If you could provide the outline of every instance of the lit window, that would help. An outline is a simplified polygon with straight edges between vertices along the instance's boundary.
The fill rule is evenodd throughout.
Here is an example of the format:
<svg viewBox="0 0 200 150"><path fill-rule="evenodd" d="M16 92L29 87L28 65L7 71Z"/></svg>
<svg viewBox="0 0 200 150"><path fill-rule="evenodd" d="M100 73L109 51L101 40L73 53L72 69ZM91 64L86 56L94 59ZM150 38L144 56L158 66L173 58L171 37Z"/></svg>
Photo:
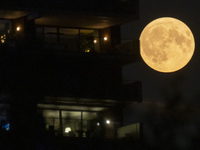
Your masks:
<svg viewBox="0 0 200 150"><path fill-rule="evenodd" d="M71 128L70 127L66 127L65 129L65 133L67 133L71 132Z"/></svg>

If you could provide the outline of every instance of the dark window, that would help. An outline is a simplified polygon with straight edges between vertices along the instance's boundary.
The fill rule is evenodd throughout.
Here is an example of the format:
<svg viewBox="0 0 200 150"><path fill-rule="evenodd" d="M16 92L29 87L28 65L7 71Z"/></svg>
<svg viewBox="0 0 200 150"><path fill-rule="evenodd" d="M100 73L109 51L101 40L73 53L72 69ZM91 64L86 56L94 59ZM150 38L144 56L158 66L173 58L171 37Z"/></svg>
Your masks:
<svg viewBox="0 0 200 150"><path fill-rule="evenodd" d="M46 43L57 43L58 42L57 35L57 28L55 28L45 27L44 30L44 39Z"/></svg>
<svg viewBox="0 0 200 150"><path fill-rule="evenodd" d="M92 52L94 51L99 52L99 37L98 30L88 29L73 29L67 28L47 27L37 27L36 29L37 37L38 37L42 40L43 40L46 46L51 48L55 47L58 48L62 47L65 51L80 52ZM51 45L53 44L54 46Z"/></svg>
<svg viewBox="0 0 200 150"><path fill-rule="evenodd" d="M59 31L59 43L65 46L65 47L67 51L79 51L79 30L77 29L72 29L60 28Z"/></svg>

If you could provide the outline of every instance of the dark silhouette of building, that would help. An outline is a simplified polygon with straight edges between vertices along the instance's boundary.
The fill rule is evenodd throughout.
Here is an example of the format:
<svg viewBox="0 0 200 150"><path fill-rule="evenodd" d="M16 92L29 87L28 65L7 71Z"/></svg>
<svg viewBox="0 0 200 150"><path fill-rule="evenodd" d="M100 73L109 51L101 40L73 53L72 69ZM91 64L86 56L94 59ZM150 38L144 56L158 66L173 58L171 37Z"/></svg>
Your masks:
<svg viewBox="0 0 200 150"><path fill-rule="evenodd" d="M1 1L0 10L0 69L1 67L0 78L1 101L2 107L1 124L7 130L15 137L25 137L52 136L85 137L95 137L118 138L117 130L123 126L123 108L131 102L142 102L141 81L136 81L126 84L122 82L122 65L140 60L138 42L130 43L136 48L131 51L123 51L124 46L121 42L120 31L120 25L130 21L139 20L139 4L138 0L131 1L115 0L98 0L94 2L93 0L73 1L64 0L50 1L42 0L18 1L11 0L7 1ZM127 134L121 129L121 137L131 136L131 134Z"/></svg>

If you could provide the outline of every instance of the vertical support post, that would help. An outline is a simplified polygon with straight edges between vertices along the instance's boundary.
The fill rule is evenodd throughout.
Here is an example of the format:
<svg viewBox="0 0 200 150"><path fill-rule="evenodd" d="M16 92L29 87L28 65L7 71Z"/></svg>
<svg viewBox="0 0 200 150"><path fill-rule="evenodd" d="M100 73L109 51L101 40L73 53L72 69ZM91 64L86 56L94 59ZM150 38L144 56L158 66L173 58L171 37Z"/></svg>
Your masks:
<svg viewBox="0 0 200 150"><path fill-rule="evenodd" d="M78 51L81 52L81 36L80 29L78 29L78 49L79 47Z"/></svg>
<svg viewBox="0 0 200 150"><path fill-rule="evenodd" d="M81 131L83 131L83 111L81 111Z"/></svg>
<svg viewBox="0 0 200 150"><path fill-rule="evenodd" d="M55 126L55 118L53 118L53 126Z"/></svg>
<svg viewBox="0 0 200 150"><path fill-rule="evenodd" d="M59 29L57 26L56 31L57 29L57 35L56 33L57 37L57 44L61 43L60 42L60 38Z"/></svg>
<svg viewBox="0 0 200 150"><path fill-rule="evenodd" d="M78 132L79 136L79 137L83 137L83 112L81 110L81 118L80 131Z"/></svg>
<svg viewBox="0 0 200 150"><path fill-rule="evenodd" d="M63 133L63 129L62 120L62 110L59 110L59 117L60 129L60 135L64 134Z"/></svg>

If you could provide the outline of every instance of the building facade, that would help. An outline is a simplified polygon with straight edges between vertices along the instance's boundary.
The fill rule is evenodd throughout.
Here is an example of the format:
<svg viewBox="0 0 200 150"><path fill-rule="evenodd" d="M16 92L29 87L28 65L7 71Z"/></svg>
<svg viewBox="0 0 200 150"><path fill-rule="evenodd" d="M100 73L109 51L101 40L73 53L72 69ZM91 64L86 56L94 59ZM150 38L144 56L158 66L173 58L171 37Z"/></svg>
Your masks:
<svg viewBox="0 0 200 150"><path fill-rule="evenodd" d="M17 2L11 0L8 2L2 2L0 9L0 35L1 39L0 43L1 79L2 107L1 112L1 126L5 129L18 134L25 134L28 132L35 134L41 130L46 130L48 134L75 137L100 137L113 138L131 136L135 133L139 133L139 124L123 127L123 112L124 106L134 102L142 102L142 86L140 81L134 81L127 83L122 83L122 65L140 60L138 53L139 47L137 42L130 43L136 48L128 53L122 50L124 46L121 42L120 32L120 25L130 21L134 21L139 19L138 1L129 1L100 0L95 3L91 0L85 1L53 1L39 0L26 2L22 0ZM131 134L126 132L131 130ZM3 109L4 105L6 109Z"/></svg>

